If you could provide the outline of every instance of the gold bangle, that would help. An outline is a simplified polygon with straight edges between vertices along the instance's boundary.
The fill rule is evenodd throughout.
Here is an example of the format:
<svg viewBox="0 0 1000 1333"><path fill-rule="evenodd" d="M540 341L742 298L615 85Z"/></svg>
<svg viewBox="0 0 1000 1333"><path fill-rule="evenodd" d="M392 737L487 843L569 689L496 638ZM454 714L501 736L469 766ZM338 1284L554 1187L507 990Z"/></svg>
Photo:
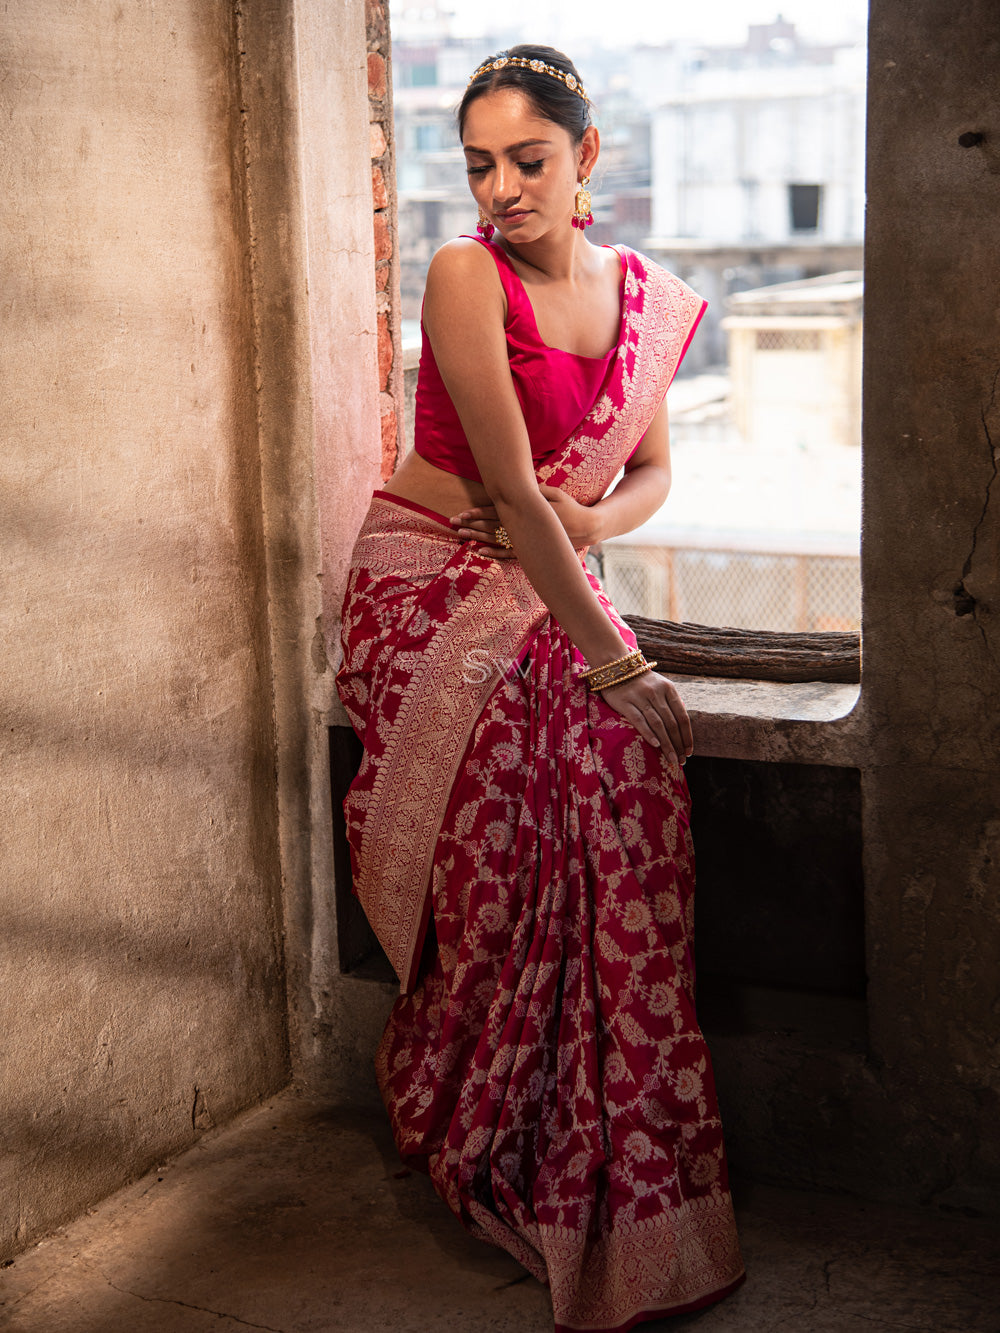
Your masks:
<svg viewBox="0 0 1000 1333"><path fill-rule="evenodd" d="M651 668L641 650L637 649L620 658L581 673L581 679L590 690L601 690L626 678L632 678L632 674L640 674Z"/></svg>
<svg viewBox="0 0 1000 1333"><path fill-rule="evenodd" d="M655 668L657 664L656 662L647 662L642 666L606 682L602 685L590 688L599 691L613 687L647 673Z"/></svg>
<svg viewBox="0 0 1000 1333"><path fill-rule="evenodd" d="M581 677L586 683L602 674L610 672L617 668L642 658L641 650L636 649L613 661L594 667L589 668L581 673Z"/></svg>
<svg viewBox="0 0 1000 1333"><path fill-rule="evenodd" d="M501 524L495 528L495 540L497 545L507 549L512 549L513 545L505 527Z"/></svg>

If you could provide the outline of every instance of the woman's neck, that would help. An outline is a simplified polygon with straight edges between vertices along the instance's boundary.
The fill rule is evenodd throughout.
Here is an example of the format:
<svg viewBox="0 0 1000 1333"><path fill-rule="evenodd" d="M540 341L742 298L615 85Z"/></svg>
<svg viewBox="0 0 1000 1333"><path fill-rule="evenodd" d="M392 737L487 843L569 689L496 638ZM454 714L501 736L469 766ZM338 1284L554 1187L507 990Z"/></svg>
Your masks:
<svg viewBox="0 0 1000 1333"><path fill-rule="evenodd" d="M597 248L585 237L574 229L568 238L545 236L523 245L515 245L503 240L502 246L510 257L536 272L549 281L566 281L573 282L596 271L599 266Z"/></svg>

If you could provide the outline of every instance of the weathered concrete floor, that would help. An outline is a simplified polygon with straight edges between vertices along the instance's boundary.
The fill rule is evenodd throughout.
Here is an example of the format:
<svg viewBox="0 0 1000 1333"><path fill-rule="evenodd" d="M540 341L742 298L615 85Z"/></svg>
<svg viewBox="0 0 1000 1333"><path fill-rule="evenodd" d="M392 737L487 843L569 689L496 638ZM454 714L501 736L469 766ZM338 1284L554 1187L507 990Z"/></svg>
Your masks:
<svg viewBox="0 0 1000 1333"><path fill-rule="evenodd" d="M344 1110L285 1094L200 1143L177 1162L133 1185L18 1259L0 1275L0 1327L14 1333L218 1333L250 1328L295 1333L551 1333L547 1293L506 1256L466 1236L421 1176L401 1172L381 1116ZM996 1225L984 1220L894 1209L843 1198L753 1187L737 1199L750 1279L729 1301L700 1314L644 1326L651 1333L696 1328L698 1333L784 1330L788 1333L999 1333L1000 1289Z"/></svg>

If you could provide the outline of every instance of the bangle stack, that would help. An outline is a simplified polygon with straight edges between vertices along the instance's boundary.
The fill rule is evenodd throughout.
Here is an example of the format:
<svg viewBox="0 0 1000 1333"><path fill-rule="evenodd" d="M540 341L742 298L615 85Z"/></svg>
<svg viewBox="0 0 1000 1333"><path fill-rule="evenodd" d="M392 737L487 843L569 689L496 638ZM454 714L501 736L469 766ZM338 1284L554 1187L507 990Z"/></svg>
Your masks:
<svg viewBox="0 0 1000 1333"><path fill-rule="evenodd" d="M599 691L625 682L646 673L656 667L657 663L647 661L641 650L637 649L614 661L588 670L581 674L581 678L591 691Z"/></svg>

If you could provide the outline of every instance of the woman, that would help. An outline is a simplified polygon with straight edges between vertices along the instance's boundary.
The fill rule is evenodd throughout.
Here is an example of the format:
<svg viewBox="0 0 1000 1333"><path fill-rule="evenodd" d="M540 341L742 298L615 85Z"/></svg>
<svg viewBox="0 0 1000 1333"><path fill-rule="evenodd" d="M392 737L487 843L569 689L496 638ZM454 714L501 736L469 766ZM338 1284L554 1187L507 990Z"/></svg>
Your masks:
<svg viewBox="0 0 1000 1333"><path fill-rule="evenodd" d="M459 109L459 126L481 234L445 244L429 267L413 452L374 500L356 546L344 612L342 696L366 752L345 806L358 895L403 984L377 1055L377 1073L401 1154L428 1169L436 1188L471 1232L505 1248L551 1288L557 1330L615 1330L718 1300L742 1281L709 1058L694 1014L691 946L692 864L683 763L692 750L691 727L676 689L635 651L635 640L581 562L588 544L635 527L662 505L670 479L665 392L705 306L685 285L632 251L590 245L588 184L600 147L580 78L565 56L547 47L516 46L475 71Z"/></svg>

